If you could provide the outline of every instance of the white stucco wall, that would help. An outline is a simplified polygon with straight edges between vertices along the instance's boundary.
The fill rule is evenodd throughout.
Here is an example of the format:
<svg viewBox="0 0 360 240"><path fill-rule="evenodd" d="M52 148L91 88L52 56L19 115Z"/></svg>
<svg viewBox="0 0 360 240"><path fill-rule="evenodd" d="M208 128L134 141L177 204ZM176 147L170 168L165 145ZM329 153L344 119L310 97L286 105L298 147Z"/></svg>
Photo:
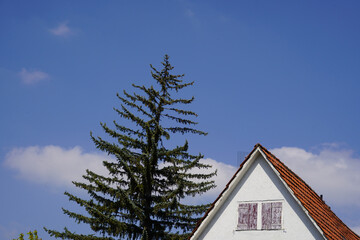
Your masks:
<svg viewBox="0 0 360 240"><path fill-rule="evenodd" d="M220 240L224 239L229 240L247 239L254 240L267 240L271 239L278 240L284 239L293 240L301 240L324 239L308 217L286 188L280 179L266 161L261 154L258 154L241 180L234 190L219 209L207 226L197 239L206 240ZM249 201L253 202L270 201L268 200L282 201L283 205L282 216L282 230L254 230L240 231L236 230L238 213L238 206L239 202ZM262 220L258 218L258 223Z"/></svg>

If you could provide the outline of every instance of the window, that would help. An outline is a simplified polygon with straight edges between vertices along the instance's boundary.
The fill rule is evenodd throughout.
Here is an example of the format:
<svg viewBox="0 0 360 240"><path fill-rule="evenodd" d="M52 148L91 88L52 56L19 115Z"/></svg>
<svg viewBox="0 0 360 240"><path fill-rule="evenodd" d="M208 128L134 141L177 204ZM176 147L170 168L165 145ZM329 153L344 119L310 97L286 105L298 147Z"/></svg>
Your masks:
<svg viewBox="0 0 360 240"><path fill-rule="evenodd" d="M238 208L238 219L237 230L277 230L282 229L282 202L263 202L261 203L254 202L250 203L239 203Z"/></svg>
<svg viewBox="0 0 360 240"><path fill-rule="evenodd" d="M237 229L240 230L252 230L257 229L257 212L258 204L256 203L241 203L240 205L239 203L238 214L239 212L238 218L238 222Z"/></svg>
<svg viewBox="0 0 360 240"><path fill-rule="evenodd" d="M262 203L262 229L265 230L274 230L281 229L281 223L282 207L282 203L280 202L272 202L268 203Z"/></svg>

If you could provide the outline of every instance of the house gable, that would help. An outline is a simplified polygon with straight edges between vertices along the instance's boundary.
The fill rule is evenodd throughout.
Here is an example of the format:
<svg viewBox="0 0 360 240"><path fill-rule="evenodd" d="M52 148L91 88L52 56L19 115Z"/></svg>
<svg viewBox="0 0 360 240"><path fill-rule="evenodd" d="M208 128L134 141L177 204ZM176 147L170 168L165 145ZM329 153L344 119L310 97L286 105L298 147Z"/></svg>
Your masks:
<svg viewBox="0 0 360 240"><path fill-rule="evenodd" d="M322 236L281 181L262 154L258 151L248 163L246 170L241 173L242 177L237 178L237 184L232 185L233 188L228 193L225 198L221 199L217 210L203 229L201 233L194 235L192 239L199 239L209 240L222 238L225 239L316 239L324 239ZM262 230L262 224L261 207L263 203L277 202L282 204L281 225L280 229L276 230ZM240 230L237 228L238 220L238 209L239 205L244 203L256 203L258 207L256 229L250 230Z"/></svg>
<svg viewBox="0 0 360 240"><path fill-rule="evenodd" d="M188 239L203 239L207 240L216 239L220 237L228 239L311 239L360 240L360 238L337 217L325 203L305 182L265 148L258 143L249 155L244 160L235 174L218 197L198 223L196 227ZM279 211L275 215L276 218L271 226L262 219L262 213L269 217L269 206L280 206ZM248 205L253 208L251 215L256 212L254 208L256 202L258 207L257 216L251 216L242 212ZM246 221L237 219L239 216L244 217L250 216L252 223L251 228L246 226ZM255 228L255 222L257 222L256 230L248 230ZM262 211L261 207L265 207L265 212ZM266 224L265 228L260 225ZM262 229L271 229L273 230L260 230ZM274 205L269 203L274 201Z"/></svg>

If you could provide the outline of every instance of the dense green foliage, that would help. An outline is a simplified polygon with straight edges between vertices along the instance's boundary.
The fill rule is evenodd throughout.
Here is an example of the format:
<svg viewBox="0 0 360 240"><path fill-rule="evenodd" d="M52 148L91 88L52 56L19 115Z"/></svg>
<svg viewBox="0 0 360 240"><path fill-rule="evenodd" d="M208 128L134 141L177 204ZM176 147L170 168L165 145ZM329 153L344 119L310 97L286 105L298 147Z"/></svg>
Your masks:
<svg viewBox="0 0 360 240"><path fill-rule="evenodd" d="M76 187L86 190L90 196L90 200L85 200L66 192L69 199L84 207L88 214L87 216L63 209L64 213L78 222L88 224L96 234L92 235L80 235L71 232L66 229L62 232L47 230L51 236L66 239L141 239L145 240L162 239L185 239L194 227L199 218L209 205L193 205L185 204L183 200L187 197L192 197L205 192L215 186L211 178L216 172L205 174L196 173L196 169L212 167L199 161L204 155L193 155L188 152L188 141L178 146L169 140L175 133L207 135L193 127L197 123L190 119L198 114L183 108L194 101L194 97L188 99L177 97L183 88L193 85L193 82L185 83L181 79L184 75L173 75L169 73L173 68L169 62L169 58L165 54L163 68L160 72L152 66L153 85L149 87L134 85L135 91L132 95L124 90L123 95L117 95L121 103L121 107L115 110L128 126L114 121L114 129L109 128L106 124L101 123L103 130L113 142L109 141L104 138L91 136L97 148L113 157L114 161L104 161L103 164L109 172L109 176L101 176L89 170L84 177L89 183L74 182Z"/></svg>
<svg viewBox="0 0 360 240"><path fill-rule="evenodd" d="M29 235L28 238L30 240L43 240L40 238L38 238L37 232L35 229L32 233L30 230L27 234ZM24 240L24 235L22 232L19 237L16 239L12 239L15 240Z"/></svg>

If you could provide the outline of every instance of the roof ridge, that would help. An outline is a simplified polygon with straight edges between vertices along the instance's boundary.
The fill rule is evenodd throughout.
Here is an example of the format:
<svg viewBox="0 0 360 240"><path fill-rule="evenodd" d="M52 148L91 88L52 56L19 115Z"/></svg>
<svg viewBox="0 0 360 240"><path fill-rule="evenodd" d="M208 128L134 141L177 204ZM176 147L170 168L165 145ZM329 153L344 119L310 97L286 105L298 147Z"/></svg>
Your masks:
<svg viewBox="0 0 360 240"><path fill-rule="evenodd" d="M302 178L293 171L278 158L271 152L266 148L262 146L262 145L258 143L257 145L259 145L262 149L263 150L267 152L268 153L279 162L288 170L294 175L301 181L309 188L313 191L320 201L324 202L325 204L325 201L319 196L317 192L310 187Z"/></svg>

